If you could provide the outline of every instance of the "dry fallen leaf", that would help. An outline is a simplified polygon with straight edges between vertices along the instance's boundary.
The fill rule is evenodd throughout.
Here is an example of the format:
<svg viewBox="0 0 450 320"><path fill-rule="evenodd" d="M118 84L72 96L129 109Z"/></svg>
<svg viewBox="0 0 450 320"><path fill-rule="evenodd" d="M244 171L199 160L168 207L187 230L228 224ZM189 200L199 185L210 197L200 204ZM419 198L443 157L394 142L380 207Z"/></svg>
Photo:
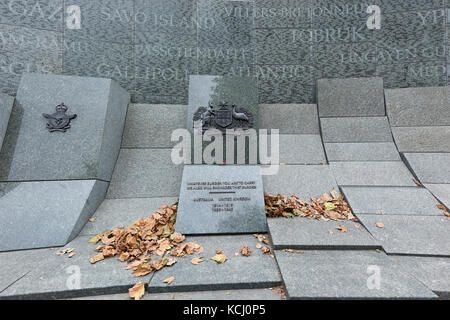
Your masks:
<svg viewBox="0 0 450 320"><path fill-rule="evenodd" d="M446 207L445 206L441 204L438 204L436 205L438 209L439 208L441 210L446 211Z"/></svg>
<svg viewBox="0 0 450 320"><path fill-rule="evenodd" d="M303 251L291 249L282 249L283 252L295 253L299 254L300 253L304 253Z"/></svg>
<svg viewBox="0 0 450 320"><path fill-rule="evenodd" d="M227 259L226 255L222 253L218 254L217 254L210 259L214 261L215 261L219 264L220 264L224 263Z"/></svg>
<svg viewBox="0 0 450 320"><path fill-rule="evenodd" d="M339 230L342 232L343 233L344 233L348 232L347 228L345 226L341 225L335 228Z"/></svg>
<svg viewBox="0 0 450 320"><path fill-rule="evenodd" d="M144 296L145 292L145 284L141 282L137 282L133 287L129 289L129 294L130 298L134 298L135 300L139 300Z"/></svg>
<svg viewBox="0 0 450 320"><path fill-rule="evenodd" d="M195 265L197 265L202 262L204 262L204 260L200 257L195 258L191 259L191 263Z"/></svg>
<svg viewBox="0 0 450 320"><path fill-rule="evenodd" d="M100 253L100 254L94 256L90 259L90 263L92 264L96 264L94 263L104 260L104 258L103 254Z"/></svg>
<svg viewBox="0 0 450 320"><path fill-rule="evenodd" d="M69 254L68 257L68 258L72 258L75 254L76 256L76 252L73 252Z"/></svg>
<svg viewBox="0 0 450 320"><path fill-rule="evenodd" d="M172 276L168 278L163 281L163 282L168 284L169 285L173 282L175 278Z"/></svg>
<svg viewBox="0 0 450 320"><path fill-rule="evenodd" d="M264 246L262 250L264 254L269 254L270 252L270 248L269 248L265 246L265 248Z"/></svg>
<svg viewBox="0 0 450 320"><path fill-rule="evenodd" d="M256 246L257 249L261 249L262 247L263 246L259 243L257 243Z"/></svg>
<svg viewBox="0 0 450 320"><path fill-rule="evenodd" d="M413 178L413 182L418 186L421 187L423 186L417 179Z"/></svg>
<svg viewBox="0 0 450 320"><path fill-rule="evenodd" d="M244 245L240 251L240 252L243 256L247 256L247 257L251 255L253 253L252 249L251 251L248 245Z"/></svg>
<svg viewBox="0 0 450 320"><path fill-rule="evenodd" d="M90 219L89 217L89 222L94 222L95 220L94 216L93 218L92 216Z"/></svg>
<svg viewBox="0 0 450 320"><path fill-rule="evenodd" d="M384 224L381 222L377 222L376 225L378 228L384 228Z"/></svg>

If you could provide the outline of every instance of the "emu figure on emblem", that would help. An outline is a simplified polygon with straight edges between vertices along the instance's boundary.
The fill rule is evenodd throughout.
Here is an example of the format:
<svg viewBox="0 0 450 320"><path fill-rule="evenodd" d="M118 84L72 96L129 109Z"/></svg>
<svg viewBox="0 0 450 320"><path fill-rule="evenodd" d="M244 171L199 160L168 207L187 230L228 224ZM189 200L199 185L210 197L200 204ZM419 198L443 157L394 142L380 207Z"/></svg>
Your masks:
<svg viewBox="0 0 450 320"><path fill-rule="evenodd" d="M71 120L76 118L78 116L75 114L70 115L66 114L68 107L63 103L59 104L61 105L56 106L56 112L50 115L51 114L45 114L44 112L43 116L47 119L48 119L46 127L51 132L57 131L62 132L66 132L71 126L70 127L70 122Z"/></svg>

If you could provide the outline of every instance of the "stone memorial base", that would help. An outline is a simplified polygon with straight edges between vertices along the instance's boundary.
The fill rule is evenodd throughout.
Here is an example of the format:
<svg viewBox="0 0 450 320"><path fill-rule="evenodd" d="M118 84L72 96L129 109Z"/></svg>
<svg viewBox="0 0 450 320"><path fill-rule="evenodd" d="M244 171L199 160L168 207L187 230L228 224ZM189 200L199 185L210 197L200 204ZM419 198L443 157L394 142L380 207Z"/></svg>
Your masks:
<svg viewBox="0 0 450 320"><path fill-rule="evenodd" d="M267 224L265 214L261 169L257 166L211 166L200 165L196 166L185 166L181 187L179 207L175 230L183 234L229 234L263 232L267 232Z"/></svg>
<svg viewBox="0 0 450 320"><path fill-rule="evenodd" d="M29 182L16 182L0 183L0 194L1 200L0 251L4 251L57 246L62 246L69 242L77 236L87 221L103 200L108 186L107 182L95 180L80 180L76 181L51 181Z"/></svg>
<svg viewBox="0 0 450 320"><path fill-rule="evenodd" d="M64 245L76 237L105 197L107 190L119 152L130 95L113 80L70 76L31 74L24 74L21 80L0 154L0 251L4 251L59 246Z"/></svg>

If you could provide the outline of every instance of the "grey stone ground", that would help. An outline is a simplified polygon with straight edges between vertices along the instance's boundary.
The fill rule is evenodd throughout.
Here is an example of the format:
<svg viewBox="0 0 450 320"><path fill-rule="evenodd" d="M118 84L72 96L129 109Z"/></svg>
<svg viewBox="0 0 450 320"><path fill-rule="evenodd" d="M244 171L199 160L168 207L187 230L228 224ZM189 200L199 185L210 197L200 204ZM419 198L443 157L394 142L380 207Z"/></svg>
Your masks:
<svg viewBox="0 0 450 320"><path fill-rule="evenodd" d="M95 222L89 222L77 238L65 247L73 247L77 253L73 258L55 255L57 249L44 249L0 253L0 298L33 298L128 299L127 290L138 281L147 282L149 292L143 299L281 299L274 287L283 287L289 299L425 299L450 298L450 249L449 245L450 221L435 205L441 203L449 208L450 164L445 143L438 147L439 135L432 134L412 146L407 134L434 132L432 127L449 126L448 92L444 89L390 89L386 95L387 115L380 106L385 99L381 90L369 91L370 82L357 81L344 83L358 97L370 91L370 104L359 105L361 98L348 99L348 104L340 103L336 114L326 105L263 105L260 109L261 128L279 128L288 143L301 143L306 135L311 143L307 148L282 148L281 166L277 175L263 177L264 190L270 193L296 194L305 200L336 189L342 191L360 222L315 221L301 218L291 219L269 219L268 224L272 253L264 255L256 246L258 240L250 235L190 237L205 247L204 262L197 266L191 264L189 258L180 258L176 264L142 278L134 278L129 271L121 270L125 265L113 258L91 265L88 260L94 253L95 246L86 242L90 236L107 228L127 225L136 219L150 215L160 204L177 201L182 169L169 165L171 142L167 139L152 139L158 128L140 128L148 122L137 116L142 111L144 119L151 119L152 110L165 110L162 106L131 105L121 151L108 193L108 198L95 213ZM159 115L162 121L169 121L172 113L178 124L186 123L186 107L177 106L165 115ZM216 249L222 249L230 259L221 266L210 260ZM80 289L69 289L71 276L78 267L81 272ZM342 94L334 82L330 87L324 101L333 101L333 95ZM255 251L250 257L235 255L245 243ZM424 105L428 100L431 115L423 115ZM339 225L347 226L348 232L344 234L335 228ZM173 275L176 279L168 286L163 280ZM424 186L417 186L412 179L418 179ZM419 128L401 132L403 127ZM325 144L317 142L317 137L322 137ZM142 135L134 141L132 135Z"/></svg>

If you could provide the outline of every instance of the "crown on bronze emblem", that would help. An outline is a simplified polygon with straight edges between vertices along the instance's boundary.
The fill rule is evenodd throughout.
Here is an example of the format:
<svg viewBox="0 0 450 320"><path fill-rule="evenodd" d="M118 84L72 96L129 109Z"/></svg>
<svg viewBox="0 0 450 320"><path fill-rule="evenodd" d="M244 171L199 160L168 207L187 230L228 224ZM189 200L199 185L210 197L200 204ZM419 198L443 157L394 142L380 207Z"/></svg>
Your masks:
<svg viewBox="0 0 450 320"><path fill-rule="evenodd" d="M56 106L56 110L57 112L61 112L65 113L68 109L68 107L63 103L59 104L61 105Z"/></svg>

